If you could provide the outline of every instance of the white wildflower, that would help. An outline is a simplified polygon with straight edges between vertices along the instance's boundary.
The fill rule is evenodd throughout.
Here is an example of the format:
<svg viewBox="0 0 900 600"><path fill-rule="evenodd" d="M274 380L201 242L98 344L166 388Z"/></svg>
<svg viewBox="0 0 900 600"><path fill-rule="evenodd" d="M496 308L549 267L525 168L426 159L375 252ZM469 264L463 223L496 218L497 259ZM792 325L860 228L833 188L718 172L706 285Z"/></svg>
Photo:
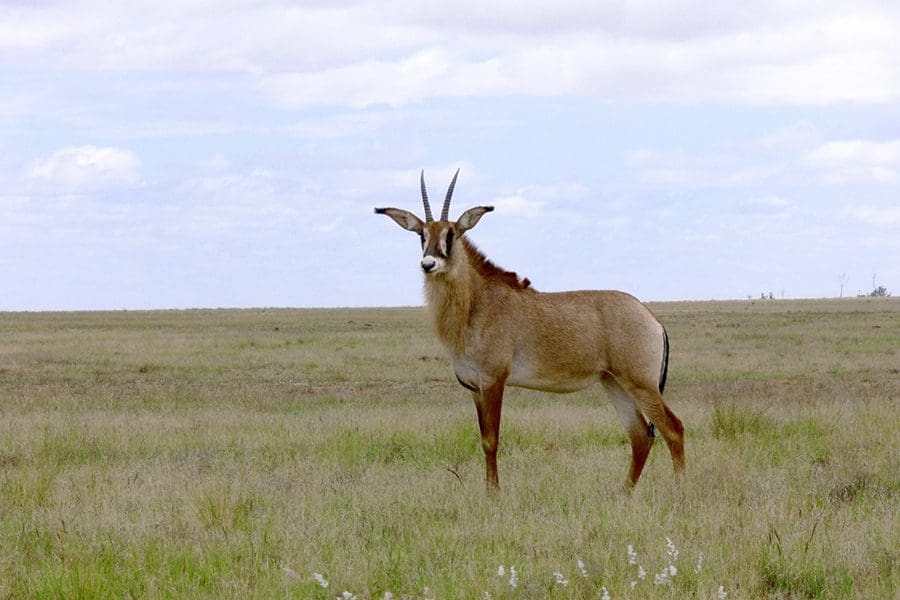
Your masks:
<svg viewBox="0 0 900 600"><path fill-rule="evenodd" d="M666 537L666 552L669 557L671 562L674 562L678 557L679 553L674 544L670 538Z"/></svg>
<svg viewBox="0 0 900 600"><path fill-rule="evenodd" d="M423 597L427 600L432 600L436 597L432 591L429 587L425 586L423 590Z"/></svg>
<svg viewBox="0 0 900 600"><path fill-rule="evenodd" d="M668 567L666 567L659 573L654 575L654 583L657 585L668 585L671 581Z"/></svg>
<svg viewBox="0 0 900 600"><path fill-rule="evenodd" d="M662 572L654 576L654 583L657 585L666 585L671 583L671 578L677 575L677 569L673 563L677 559L679 552L670 538L666 537L666 553L669 558L669 565L662 570Z"/></svg>
<svg viewBox="0 0 900 600"><path fill-rule="evenodd" d="M630 565L637 565L637 554L632 545L630 543L627 547L628 563Z"/></svg>
<svg viewBox="0 0 900 600"><path fill-rule="evenodd" d="M704 555L702 551L699 554L697 563L694 569L695 573L700 574L703 565L704 559Z"/></svg>
<svg viewBox="0 0 900 600"><path fill-rule="evenodd" d="M394 600L394 596L393 595L390 591L386 591L384 595L383 600Z"/></svg>
<svg viewBox="0 0 900 600"><path fill-rule="evenodd" d="M611 600L611 597L605 586L601 588L601 600Z"/></svg>
<svg viewBox="0 0 900 600"><path fill-rule="evenodd" d="M646 571L642 565L637 565L637 580L630 581L630 586L633 590L635 588L639 580L644 580L647 575Z"/></svg>
<svg viewBox="0 0 900 600"><path fill-rule="evenodd" d="M576 564L579 571L582 577L586 578L588 577L588 573L585 566L584 562L580 559L578 559Z"/></svg>
<svg viewBox="0 0 900 600"><path fill-rule="evenodd" d="M554 574L556 584L563 587L567 586L569 582L567 578L559 571L555 571Z"/></svg>
<svg viewBox="0 0 900 600"><path fill-rule="evenodd" d="M661 573L654 575L654 583L658 585L668 584L671 583L671 578L677 575L677 568L673 565L669 565L663 569Z"/></svg>
<svg viewBox="0 0 900 600"><path fill-rule="evenodd" d="M510 565L510 569L509 584L511 588L515 589L518 584L518 575L515 566Z"/></svg>
<svg viewBox="0 0 900 600"><path fill-rule="evenodd" d="M337 597L336 600L357 600L357 597L355 595L348 591L344 591L341 596Z"/></svg>
<svg viewBox="0 0 900 600"><path fill-rule="evenodd" d="M323 575L319 573L313 573L313 577L317 584L323 588L327 588L329 586L329 582L325 579Z"/></svg>
<svg viewBox="0 0 900 600"><path fill-rule="evenodd" d="M718 588L716 596L718 600L724 600L727 598L727 594L724 589L724 588L721 584Z"/></svg>
<svg viewBox="0 0 900 600"><path fill-rule="evenodd" d="M504 577L506 573L505 574L505 569L504 565L501 564L498 569L497 574L500 577Z"/></svg>

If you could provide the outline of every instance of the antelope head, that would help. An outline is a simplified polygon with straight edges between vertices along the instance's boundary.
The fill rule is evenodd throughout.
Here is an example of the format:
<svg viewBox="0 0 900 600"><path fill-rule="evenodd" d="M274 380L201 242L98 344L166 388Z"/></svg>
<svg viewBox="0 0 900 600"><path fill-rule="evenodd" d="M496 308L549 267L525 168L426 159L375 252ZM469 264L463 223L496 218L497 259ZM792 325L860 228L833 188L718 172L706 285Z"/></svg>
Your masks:
<svg viewBox="0 0 900 600"><path fill-rule="evenodd" d="M425 214L425 222L409 211L396 208L375 208L375 213L387 215L403 228L418 234L422 245L423 255L420 265L425 275L432 275L446 272L454 256L454 245L464 233L475 226L484 214L495 209L491 206L479 206L468 209L454 223L448 220L450 202L459 172L458 168L446 194L439 221L434 221L427 194L423 171L420 177L421 191Z"/></svg>

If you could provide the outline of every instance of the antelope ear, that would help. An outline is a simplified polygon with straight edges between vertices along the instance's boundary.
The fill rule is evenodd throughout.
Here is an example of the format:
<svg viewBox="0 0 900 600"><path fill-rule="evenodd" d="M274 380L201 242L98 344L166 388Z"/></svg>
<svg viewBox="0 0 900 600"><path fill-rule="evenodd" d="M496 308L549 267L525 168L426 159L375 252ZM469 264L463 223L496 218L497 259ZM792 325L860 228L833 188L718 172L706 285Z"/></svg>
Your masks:
<svg viewBox="0 0 900 600"><path fill-rule="evenodd" d="M473 228L479 221L483 215L494 210L494 206L481 206L468 209L460 216L457 222L457 226L461 233Z"/></svg>
<svg viewBox="0 0 900 600"><path fill-rule="evenodd" d="M418 217L406 210L394 208L375 208L374 211L377 214L385 214L394 220L398 225L407 230L412 231L420 235L423 233L424 223Z"/></svg>

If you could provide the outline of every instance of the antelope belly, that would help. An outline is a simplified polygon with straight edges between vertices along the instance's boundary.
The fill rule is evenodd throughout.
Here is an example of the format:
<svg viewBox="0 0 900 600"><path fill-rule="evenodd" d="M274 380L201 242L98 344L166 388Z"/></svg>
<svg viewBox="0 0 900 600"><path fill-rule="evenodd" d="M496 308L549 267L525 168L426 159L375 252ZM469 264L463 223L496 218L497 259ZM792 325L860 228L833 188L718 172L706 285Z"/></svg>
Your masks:
<svg viewBox="0 0 900 600"><path fill-rule="evenodd" d="M577 373L561 371L553 372L533 368L531 365L514 362L510 375L507 381L507 385L542 391L558 393L567 393L581 390L595 383L598 379L598 373L594 371Z"/></svg>

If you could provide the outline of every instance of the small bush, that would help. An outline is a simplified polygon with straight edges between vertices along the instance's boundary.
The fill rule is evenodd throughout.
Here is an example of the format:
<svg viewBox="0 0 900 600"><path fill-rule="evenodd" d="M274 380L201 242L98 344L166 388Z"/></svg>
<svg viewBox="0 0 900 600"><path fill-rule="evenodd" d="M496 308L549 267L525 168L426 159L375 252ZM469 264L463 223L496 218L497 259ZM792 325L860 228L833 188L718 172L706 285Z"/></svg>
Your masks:
<svg viewBox="0 0 900 600"><path fill-rule="evenodd" d="M761 411L733 404L715 406L712 416L712 435L718 439L731 439L743 434L760 435L772 430L774 422Z"/></svg>

